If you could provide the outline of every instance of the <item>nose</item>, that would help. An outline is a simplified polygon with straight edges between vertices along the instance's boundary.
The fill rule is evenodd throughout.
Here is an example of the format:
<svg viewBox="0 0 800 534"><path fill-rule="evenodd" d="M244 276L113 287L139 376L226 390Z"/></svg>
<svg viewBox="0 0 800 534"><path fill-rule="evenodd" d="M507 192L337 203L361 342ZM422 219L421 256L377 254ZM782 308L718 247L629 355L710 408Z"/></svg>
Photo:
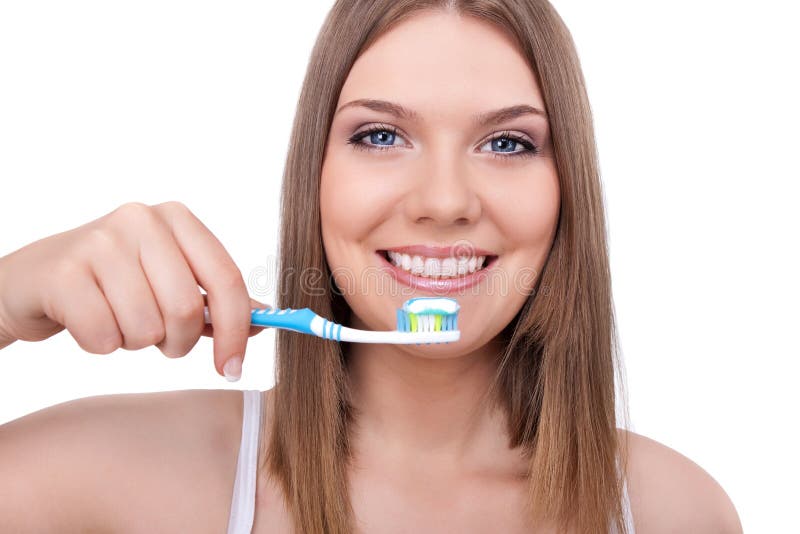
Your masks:
<svg viewBox="0 0 800 534"><path fill-rule="evenodd" d="M480 197L468 172L468 166L456 156L433 158L417 170L417 176L411 181L414 185L405 202L407 215L413 222L434 224L442 226L472 224L480 218L482 210Z"/></svg>

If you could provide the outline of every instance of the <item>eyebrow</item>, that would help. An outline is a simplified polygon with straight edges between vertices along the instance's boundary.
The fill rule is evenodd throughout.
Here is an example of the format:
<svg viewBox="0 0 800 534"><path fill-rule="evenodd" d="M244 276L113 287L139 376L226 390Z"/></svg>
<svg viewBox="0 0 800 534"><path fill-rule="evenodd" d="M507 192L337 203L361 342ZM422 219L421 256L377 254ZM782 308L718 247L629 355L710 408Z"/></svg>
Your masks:
<svg viewBox="0 0 800 534"><path fill-rule="evenodd" d="M548 117L543 110L526 104L519 104L475 115L473 118L474 123L479 126L490 126L505 122L520 116L531 115L538 115L545 119ZM364 107L379 112L391 114L399 118L414 121L419 121L419 114L398 104L384 100L370 99L357 99L343 105L336 110L335 115L345 108L356 107Z"/></svg>

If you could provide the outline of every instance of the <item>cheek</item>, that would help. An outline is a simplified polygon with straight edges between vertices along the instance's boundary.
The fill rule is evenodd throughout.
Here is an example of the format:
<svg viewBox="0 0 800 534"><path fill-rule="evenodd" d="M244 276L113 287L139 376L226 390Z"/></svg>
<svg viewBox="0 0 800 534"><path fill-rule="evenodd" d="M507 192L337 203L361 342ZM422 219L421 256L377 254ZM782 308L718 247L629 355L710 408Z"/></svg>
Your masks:
<svg viewBox="0 0 800 534"><path fill-rule="evenodd" d="M546 177L524 192L513 202L508 205L507 228L507 235L518 243L520 247L539 249L543 247L549 248L558 220L560 201L558 182L555 177Z"/></svg>
<svg viewBox="0 0 800 534"><path fill-rule="evenodd" d="M346 248L363 245L375 229L388 215L397 202L396 193L390 186L392 181L370 169L360 169L356 158L350 157L338 150L330 150L325 160L321 174L320 193L320 211L323 240L330 267L346 264L349 258L354 258L353 251Z"/></svg>
<svg viewBox="0 0 800 534"><path fill-rule="evenodd" d="M558 177L555 169L548 165L545 169L509 183L502 194L496 194L492 201L493 216L503 237L505 249L516 252L509 258L509 269L533 268L538 272L545 261L553 240L559 217L560 203L560 191Z"/></svg>
<svg viewBox="0 0 800 534"><path fill-rule="evenodd" d="M397 173L397 166L384 168L374 164L368 165L360 163L359 158L342 152L349 149L330 150L322 169L320 188L320 213L322 220L323 235L340 237L350 241L362 241L384 220L388 218L391 212L397 204L400 193L398 185L404 183L396 176L391 176L392 172Z"/></svg>

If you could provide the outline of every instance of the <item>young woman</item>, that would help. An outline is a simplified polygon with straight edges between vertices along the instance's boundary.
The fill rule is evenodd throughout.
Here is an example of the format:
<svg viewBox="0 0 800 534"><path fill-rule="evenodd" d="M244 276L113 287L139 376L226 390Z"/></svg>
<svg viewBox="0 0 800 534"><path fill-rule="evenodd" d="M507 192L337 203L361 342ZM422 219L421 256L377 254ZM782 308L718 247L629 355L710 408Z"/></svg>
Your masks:
<svg viewBox="0 0 800 534"><path fill-rule="evenodd" d="M413 295L447 295L459 300L461 341L447 345L411 346L340 344L286 331L277 333L277 387L260 392L192 391L87 398L44 409L0 427L0 531L222 532L420 532L587 533L610 532L741 532L737 514L726 494L700 467L663 445L617 427L615 408L616 347L603 209L589 106L573 42L559 17L546 1L343 0L334 4L314 49L298 107L284 176L279 307L308 307L340 323L373 330L393 329L396 308ZM86 351L98 353L156 345L170 358L186 355L202 333L215 336L215 364L220 374L238 376L248 334L251 302L239 271L216 238L180 203L128 204L82 227L41 240L0 259L0 344L44 338L66 328ZM214 327L203 325L203 306L207 301Z"/></svg>

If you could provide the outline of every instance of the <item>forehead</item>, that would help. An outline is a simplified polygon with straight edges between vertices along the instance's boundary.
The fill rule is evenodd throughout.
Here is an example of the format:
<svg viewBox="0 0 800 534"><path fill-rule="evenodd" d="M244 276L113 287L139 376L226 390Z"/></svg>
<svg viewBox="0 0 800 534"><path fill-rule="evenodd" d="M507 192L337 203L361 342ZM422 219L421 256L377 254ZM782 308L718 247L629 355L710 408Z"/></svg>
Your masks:
<svg viewBox="0 0 800 534"><path fill-rule="evenodd" d="M544 105L536 79L526 59L513 40L500 29L484 21L449 13L428 12L418 14L394 27L376 40L356 61L350 71L340 94L339 105L360 98L378 98L400 102L426 115L444 111L443 104L480 109L493 109L499 104L524 102L544 110Z"/></svg>

